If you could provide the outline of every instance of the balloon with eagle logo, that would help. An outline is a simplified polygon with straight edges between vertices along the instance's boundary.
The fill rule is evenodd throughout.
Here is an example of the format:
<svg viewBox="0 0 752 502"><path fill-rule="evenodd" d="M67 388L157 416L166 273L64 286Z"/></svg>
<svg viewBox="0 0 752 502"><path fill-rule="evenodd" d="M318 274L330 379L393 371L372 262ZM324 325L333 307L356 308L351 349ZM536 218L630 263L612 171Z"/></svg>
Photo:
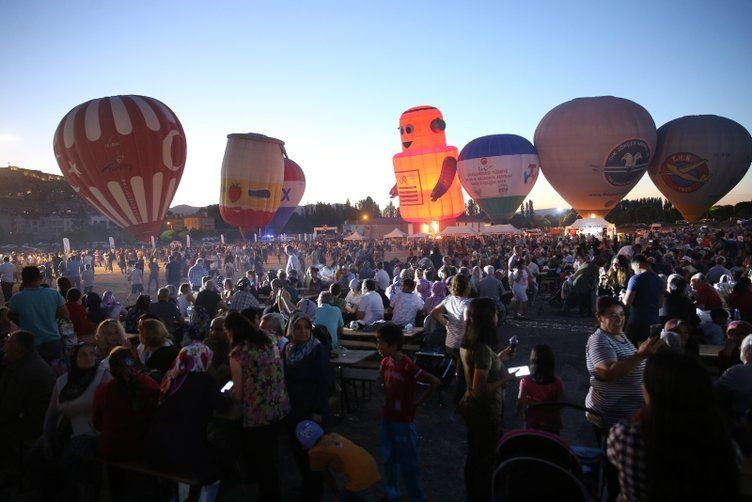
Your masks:
<svg viewBox="0 0 752 502"><path fill-rule="evenodd" d="M538 156L534 147L527 139L513 134L499 134L476 138L466 145L459 154L458 165L458 175L463 187L494 223L504 222L511 218L529 193L537 180L539 165Z"/></svg>
<svg viewBox="0 0 752 502"><path fill-rule="evenodd" d="M262 134L248 133L246 134L229 134L221 170L220 213L226 223L239 227L242 235L261 229L271 221L280 205L284 175L284 159L286 155L283 141Z"/></svg>
<svg viewBox="0 0 752 502"><path fill-rule="evenodd" d="M536 129L534 139L543 174L560 195L583 217L605 217L638 182L648 167L656 145L656 129L654 121L646 109L631 100L610 96L576 98L557 106L543 117Z"/></svg>
<svg viewBox="0 0 752 502"><path fill-rule="evenodd" d="M75 107L63 117L54 135L53 148L59 166L66 180L75 192L106 217L141 240L148 240L150 236L158 235L164 218L180 182L186 159L186 138L181 124L176 115L163 103L153 98L135 95L121 95L90 100Z"/></svg>
<svg viewBox="0 0 752 502"><path fill-rule="evenodd" d="M656 153L650 166L649 175L659 190L681 213L687 221L697 221L714 204L726 195L744 177L752 162L752 136L743 126L730 119L714 115L684 116L671 121L659 127Z"/></svg>
<svg viewBox="0 0 752 502"><path fill-rule="evenodd" d="M305 190L306 182L304 173L300 166L289 158L284 158L284 180L279 208L275 214L273 219L262 232L265 234L280 234L300 202L304 194Z"/></svg>
<svg viewBox="0 0 752 502"><path fill-rule="evenodd" d="M442 224L457 217L464 212L464 200L459 180L456 175L458 150L452 146L447 146L445 132L446 124L440 111L432 106L419 106L408 109L401 115L399 123L402 151L393 157L393 165L397 183L391 193L399 195L399 209L401 217L408 222L419 223L429 223L436 222Z"/></svg>

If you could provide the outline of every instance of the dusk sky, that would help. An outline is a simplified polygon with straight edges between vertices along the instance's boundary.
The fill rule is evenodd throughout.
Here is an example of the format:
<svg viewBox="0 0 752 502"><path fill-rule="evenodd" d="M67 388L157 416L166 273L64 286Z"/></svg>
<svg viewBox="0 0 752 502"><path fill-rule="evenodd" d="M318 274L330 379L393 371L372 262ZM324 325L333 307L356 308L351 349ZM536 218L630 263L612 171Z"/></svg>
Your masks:
<svg viewBox="0 0 752 502"><path fill-rule="evenodd" d="M537 123L552 107L576 97L610 95L631 99L648 109L658 126L683 115L715 114L731 118L752 131L752 1L648 1L328 2L54 1L0 1L0 76L0 163L60 174L52 149L53 134L61 118L74 106L93 98L122 94L140 94L160 99L176 113L185 128L188 147L187 165L173 204L207 205L219 201L219 174L228 132L259 132L285 140L288 154L306 171L307 190L302 203L356 201L370 194L383 208L394 180L392 156L400 150L398 118L406 108L424 103L439 107L445 116L447 142L460 148L477 136L511 132L532 140ZM537 208L567 206L542 176L530 195ZM752 199L751 171L721 203ZM646 174L627 198L660 195Z"/></svg>

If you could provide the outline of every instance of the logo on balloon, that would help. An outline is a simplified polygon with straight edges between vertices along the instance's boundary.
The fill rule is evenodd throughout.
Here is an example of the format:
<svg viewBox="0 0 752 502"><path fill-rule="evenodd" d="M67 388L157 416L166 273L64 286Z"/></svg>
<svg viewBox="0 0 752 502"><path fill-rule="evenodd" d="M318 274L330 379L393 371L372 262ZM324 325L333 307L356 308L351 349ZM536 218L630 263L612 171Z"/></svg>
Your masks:
<svg viewBox="0 0 752 502"><path fill-rule="evenodd" d="M659 173L664 182L671 188L676 191L683 193L688 193L693 192L705 185L709 178L709 171L707 163L707 159L703 159L695 154L687 152L680 152L668 156L661 165Z"/></svg>
<svg viewBox="0 0 752 502"><path fill-rule="evenodd" d="M478 168L480 172L486 171L492 167L493 166L488 164L488 159L484 157L480 159L480 162Z"/></svg>
<svg viewBox="0 0 752 502"><path fill-rule="evenodd" d="M640 139L632 139L624 142L619 145L611 151L606 160L603 169L604 176L607 182L614 186L627 186L637 181L647 169L650 158L650 149L647 143Z"/></svg>
<svg viewBox="0 0 752 502"><path fill-rule="evenodd" d="M232 184L228 190L228 196L231 203L237 202L240 198L242 194L242 192L241 187L237 184Z"/></svg>

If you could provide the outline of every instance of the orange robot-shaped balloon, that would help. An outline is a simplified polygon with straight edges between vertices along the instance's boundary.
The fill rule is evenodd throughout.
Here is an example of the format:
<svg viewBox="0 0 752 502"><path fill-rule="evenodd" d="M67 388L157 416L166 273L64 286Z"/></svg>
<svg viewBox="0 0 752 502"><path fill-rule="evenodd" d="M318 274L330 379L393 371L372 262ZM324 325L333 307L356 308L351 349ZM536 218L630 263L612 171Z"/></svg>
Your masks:
<svg viewBox="0 0 752 502"><path fill-rule="evenodd" d="M401 217L408 222L419 223L428 223L454 219L464 212L464 201L457 172L458 148L446 145L445 129L446 125L440 111L432 106L419 106L408 109L401 115L399 128L403 151L393 156L393 164L397 183L391 194L399 196L399 208Z"/></svg>

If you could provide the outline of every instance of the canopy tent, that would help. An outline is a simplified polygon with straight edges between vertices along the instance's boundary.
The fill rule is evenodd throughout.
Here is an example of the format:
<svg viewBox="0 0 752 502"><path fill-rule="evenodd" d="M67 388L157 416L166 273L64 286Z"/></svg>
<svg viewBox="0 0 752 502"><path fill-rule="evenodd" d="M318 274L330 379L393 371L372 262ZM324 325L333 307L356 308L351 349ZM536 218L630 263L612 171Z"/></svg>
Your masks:
<svg viewBox="0 0 752 502"><path fill-rule="evenodd" d="M403 238L407 236L407 234L399 229L395 227L392 231L384 235L384 238Z"/></svg>
<svg viewBox="0 0 752 502"><path fill-rule="evenodd" d="M605 229L609 235L613 235L615 232L615 225L599 217L594 218L582 218L577 220L571 225L567 229L569 233L580 233L592 235L600 235Z"/></svg>
<svg viewBox="0 0 752 502"><path fill-rule="evenodd" d="M364 238L359 232L355 231L350 235L344 238L343 240L346 241L360 241L364 240Z"/></svg>
<svg viewBox="0 0 752 502"><path fill-rule="evenodd" d="M441 236L473 236L478 233L469 226L450 226L443 229L440 233Z"/></svg>
<svg viewBox="0 0 752 502"><path fill-rule="evenodd" d="M498 224L480 228L480 234L485 235L517 234L521 234L524 232L510 224Z"/></svg>
<svg viewBox="0 0 752 502"><path fill-rule="evenodd" d="M424 233L419 232L407 236L408 239L415 239L426 238L429 236L428 235Z"/></svg>

